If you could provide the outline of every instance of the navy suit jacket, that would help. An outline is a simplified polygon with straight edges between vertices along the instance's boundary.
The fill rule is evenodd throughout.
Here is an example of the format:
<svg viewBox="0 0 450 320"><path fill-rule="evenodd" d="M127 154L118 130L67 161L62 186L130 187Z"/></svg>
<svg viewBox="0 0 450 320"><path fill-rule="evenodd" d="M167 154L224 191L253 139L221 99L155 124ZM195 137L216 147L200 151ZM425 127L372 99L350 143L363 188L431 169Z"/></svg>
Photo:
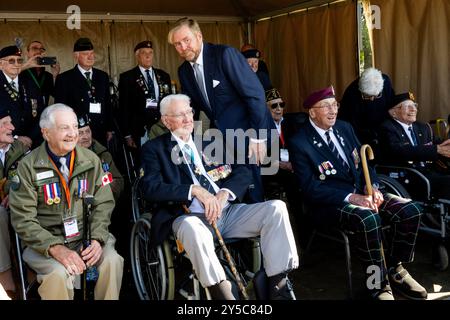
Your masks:
<svg viewBox="0 0 450 320"><path fill-rule="evenodd" d="M40 115L45 107L43 104L38 92L30 79L24 77L22 73L18 75L19 81L19 97L15 99L11 97L11 87L2 71L0 71L0 108L4 109L11 116L12 122L15 128L13 135L27 136L33 140L33 146L39 145L42 141L42 137L39 124ZM33 109L35 109L36 113L33 113Z"/></svg>
<svg viewBox="0 0 450 320"><path fill-rule="evenodd" d="M304 195L305 200L310 204L314 206L332 206L341 207L344 203L345 197L350 193L364 194L364 188L365 184L361 161L360 160L360 144L350 124L343 121L337 120L332 129L345 153L350 169L349 173L336 158L326 143L317 132L308 119L305 124L299 129L298 133L291 138L289 144L289 154L294 171L298 178L300 187ZM319 167L327 161L331 162L337 173L326 175L324 172L325 179L320 179L321 172ZM378 179L374 171L370 168L371 183L379 183Z"/></svg>
<svg viewBox="0 0 450 320"><path fill-rule="evenodd" d="M177 150L175 154L182 158L182 154L176 141L172 139L171 133L167 133L145 143L142 149L142 168L144 172L142 184L145 199L154 204L155 210L152 220L152 237L155 244L159 243L167 237L170 233L173 220L179 215L184 214L181 205L185 204L189 207L190 203L188 196L190 187L193 183L188 165L184 163L176 164L173 162L171 157L173 150ZM251 171L244 165L232 165L232 172L227 178L216 181L216 184L221 188L226 188L232 191L241 202L251 182ZM203 162L206 172L214 168L220 166L220 164L210 166Z"/></svg>
<svg viewBox="0 0 450 320"><path fill-rule="evenodd" d="M418 141L418 146L413 146L408 136L402 126L395 119L388 119L382 123L379 134L380 140L380 148L382 149L383 159L383 163L402 165L408 165L407 161L434 161L438 159L437 146L433 144L433 138L431 129L427 124L419 122L414 122L412 125L413 130Z"/></svg>
<svg viewBox="0 0 450 320"><path fill-rule="evenodd" d="M146 108L146 99L151 97L145 86L145 79L138 65L132 69L125 72L120 75L119 86L119 91L120 119L118 119L123 137L130 135L135 139L142 137L145 133L145 125L149 131L152 125L157 122L160 117L159 111L156 107L155 109ZM153 67L158 85L159 97L159 101L165 96L170 94L171 80L169 74L162 70ZM140 141L135 140L136 143L140 143Z"/></svg>
<svg viewBox="0 0 450 320"><path fill-rule="evenodd" d="M271 115L266 106L264 90L257 76L252 70L241 53L234 48L222 45L215 45L204 42L203 49L204 77L207 93L211 108L208 107L197 84L192 66L187 60L179 67L178 73L183 93L189 96L192 100L192 104L196 111L203 110L215 127L223 132L227 129L241 129L245 130L252 128L256 130L270 128ZM214 88L213 81L218 83Z"/></svg>
<svg viewBox="0 0 450 320"><path fill-rule="evenodd" d="M93 137L102 144L106 144L106 131L113 131L112 112L112 108L109 90L109 77L104 71L94 68L91 75L92 83L95 89L95 101L101 103L101 113L89 113L90 102L95 102L89 96L89 86L85 77L79 70L77 64L74 68L58 75L55 84L55 103L63 103L73 108L78 117L88 114L91 121L90 126L93 133Z"/></svg>

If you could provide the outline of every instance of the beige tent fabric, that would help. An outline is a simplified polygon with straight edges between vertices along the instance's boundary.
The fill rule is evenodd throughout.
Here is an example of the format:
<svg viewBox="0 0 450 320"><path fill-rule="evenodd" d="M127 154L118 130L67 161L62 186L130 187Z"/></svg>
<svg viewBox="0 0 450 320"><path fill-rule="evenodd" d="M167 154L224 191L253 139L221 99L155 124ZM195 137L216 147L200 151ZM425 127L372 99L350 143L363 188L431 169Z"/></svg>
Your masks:
<svg viewBox="0 0 450 320"><path fill-rule="evenodd" d="M450 112L450 0L414 0L413 6L411 0L371 0L371 4L379 6L381 10L381 29L374 29L375 66L390 76L393 82L394 88L397 93L406 92L410 90L414 93L419 104L418 118L423 121L444 117L446 119Z"/></svg>
<svg viewBox="0 0 450 320"><path fill-rule="evenodd" d="M358 70L356 59L357 45L356 2L351 0L331 5L259 22L255 25L255 46L263 52L263 59L267 62L273 86L278 88L287 104L287 111L294 112L303 110L302 104L305 98L313 91L333 84L339 100L349 83L356 78Z"/></svg>
<svg viewBox="0 0 450 320"><path fill-rule="evenodd" d="M110 73L111 78L117 83L120 74L136 65L134 54L134 47L138 42L148 39L153 42L154 50L154 65L168 72L174 80L178 80L177 69L182 62L173 46L167 42L167 35L171 25L167 22L82 22L80 30L68 30L65 21L8 21L0 25L0 48L9 45L14 45L14 38L21 38L24 44L22 48L25 54L27 44L33 40L38 40L44 43L47 49L46 56L57 56L61 66L61 72L73 68L75 63L73 59L73 43L80 37L87 37L92 40L96 55L95 67ZM243 44L244 30L242 23L230 22L219 22L215 23L199 23L205 38L207 42L227 44L239 48Z"/></svg>

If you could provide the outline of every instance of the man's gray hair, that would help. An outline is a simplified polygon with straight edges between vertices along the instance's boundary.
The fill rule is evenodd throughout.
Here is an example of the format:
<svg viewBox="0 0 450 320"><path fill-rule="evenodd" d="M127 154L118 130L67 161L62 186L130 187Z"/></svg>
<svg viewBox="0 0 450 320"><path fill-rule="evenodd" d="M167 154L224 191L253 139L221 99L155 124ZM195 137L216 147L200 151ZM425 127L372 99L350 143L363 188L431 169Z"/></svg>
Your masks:
<svg viewBox="0 0 450 320"><path fill-rule="evenodd" d="M378 96L383 89L384 80L381 73L378 69L372 68L367 68L361 75L359 81L359 90L364 94L370 96Z"/></svg>
<svg viewBox="0 0 450 320"><path fill-rule="evenodd" d="M168 111L168 109L174 100L175 101L183 101L190 105L191 100L189 96L182 94L172 94L163 98L160 103L160 111L161 115L166 115Z"/></svg>
<svg viewBox="0 0 450 320"><path fill-rule="evenodd" d="M168 40L169 44L173 44L172 37L173 37L173 33L178 30L184 26L187 26L194 34L201 33L201 30L199 25L197 21L193 19L186 17L185 17L176 21L169 31L168 36Z"/></svg>
<svg viewBox="0 0 450 320"><path fill-rule="evenodd" d="M42 113L40 118L39 125L41 129L46 128L51 128L55 126L55 118L54 116L55 112L60 111L70 111L75 114L74 110L70 107L66 105L61 103L57 103L50 106L46 107Z"/></svg>

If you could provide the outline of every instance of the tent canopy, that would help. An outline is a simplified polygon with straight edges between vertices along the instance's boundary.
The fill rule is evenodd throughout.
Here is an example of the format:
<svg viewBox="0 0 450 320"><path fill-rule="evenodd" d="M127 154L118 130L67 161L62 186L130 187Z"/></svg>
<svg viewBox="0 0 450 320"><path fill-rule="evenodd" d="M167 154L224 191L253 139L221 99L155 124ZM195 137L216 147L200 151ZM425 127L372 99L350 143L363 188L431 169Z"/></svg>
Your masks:
<svg viewBox="0 0 450 320"><path fill-rule="evenodd" d="M82 13L99 14L123 14L156 15L167 16L171 15L202 16L228 16L239 17L246 19L274 14L278 12L294 10L325 3L333 1L321 0L225 0L215 1L213 6L210 0L192 0L188 1L170 0L154 0L150 1L132 0L123 1L123 0L94 1L88 0L78 0L76 4L80 7ZM31 1L0 2L0 11L9 12L38 12L50 14L65 13L68 6L75 4L74 0L62 0L57 2L49 0Z"/></svg>

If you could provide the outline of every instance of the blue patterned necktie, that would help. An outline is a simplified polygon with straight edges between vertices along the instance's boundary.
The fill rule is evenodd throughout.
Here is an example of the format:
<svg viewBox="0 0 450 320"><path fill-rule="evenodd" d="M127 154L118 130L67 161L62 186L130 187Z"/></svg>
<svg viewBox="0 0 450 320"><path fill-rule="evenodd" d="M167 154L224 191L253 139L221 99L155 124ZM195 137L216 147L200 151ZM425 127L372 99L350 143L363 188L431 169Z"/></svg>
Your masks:
<svg viewBox="0 0 450 320"><path fill-rule="evenodd" d="M325 132L325 134L327 139L327 143L330 149L335 156L342 165L348 172L350 169L347 163L340 155L338 150L336 146L333 142L330 135L330 130L329 130Z"/></svg>
<svg viewBox="0 0 450 320"><path fill-rule="evenodd" d="M418 145L417 138L411 125L410 127L409 125L408 129L410 133L411 139L412 137L413 146L417 146Z"/></svg>
<svg viewBox="0 0 450 320"><path fill-rule="evenodd" d="M155 99L155 88L153 82L153 80L150 74L150 70L148 69L145 70L146 73L147 83L151 99Z"/></svg>
<svg viewBox="0 0 450 320"><path fill-rule="evenodd" d="M183 148L183 152L184 152L187 158L189 166L199 182L201 186L209 192L215 195L215 191L213 187L209 181L198 169L196 170L195 164L195 160L194 156L193 151L188 144L185 144Z"/></svg>

